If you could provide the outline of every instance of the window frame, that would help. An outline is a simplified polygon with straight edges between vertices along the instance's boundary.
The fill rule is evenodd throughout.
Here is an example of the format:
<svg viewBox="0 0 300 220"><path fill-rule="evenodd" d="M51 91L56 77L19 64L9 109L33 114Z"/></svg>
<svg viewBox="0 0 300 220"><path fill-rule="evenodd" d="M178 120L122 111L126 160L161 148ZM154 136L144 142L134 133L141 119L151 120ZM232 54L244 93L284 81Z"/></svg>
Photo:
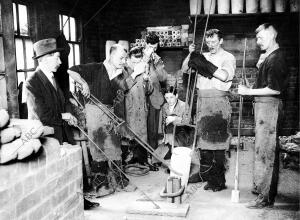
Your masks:
<svg viewBox="0 0 300 220"><path fill-rule="evenodd" d="M81 27L80 18L67 15L66 13L59 13L59 30L63 32L63 24L64 26L63 20L63 16L67 16L66 17L68 21L66 25L68 25L68 29L69 39L66 39L66 40L70 47L70 52L73 51L73 64L68 63L69 67L74 66L72 65L78 65L80 64L82 59L81 57L82 42L79 38L79 37L81 33ZM70 18L73 18L75 22L75 40L71 40L71 25ZM77 64L75 62L76 58L75 53L75 45L78 45L79 49L79 63ZM72 48L71 50L71 46L72 44ZM70 55L69 53L69 57ZM69 62L69 59L68 60Z"/></svg>
<svg viewBox="0 0 300 220"><path fill-rule="evenodd" d="M20 73L24 73L24 80L25 82L28 77L28 73L31 72L35 71L36 67L36 62L33 61L34 66L31 68L27 68L28 59L32 59L32 57L28 58L27 57L26 41L28 40L31 41L33 47L33 38L30 32L30 24L31 26L30 19L30 5L22 1L13 1L13 9L15 6L16 12L16 19L17 29L16 31L14 26L14 37L16 48L15 55L16 53L16 63L17 83L18 87L22 81L19 80L20 76L19 78ZM26 7L27 15L27 20L28 30L27 35L22 35L20 29L19 5L22 5ZM22 69L18 69L17 50L17 40L21 40L23 47L23 56L24 68ZM33 50L32 49L32 54L34 54ZM15 16L13 14L13 16L15 20Z"/></svg>
<svg viewBox="0 0 300 220"><path fill-rule="evenodd" d="M63 34L64 32L64 26L63 28L64 22L64 16L65 16L68 22L64 25L68 25L68 35L69 39L65 38L70 48L70 53L68 59L68 66L69 68L75 65L79 65L81 63L82 59L82 42L80 39L82 32L81 18L80 17L70 16L63 12L59 12L59 29ZM70 40L72 39L71 32L71 25L70 18L74 18L75 28L75 35L74 39L76 40ZM69 78L69 91L74 92L76 91L75 84L74 80L70 77ZM78 63L76 63L76 56L75 45L78 45ZM70 56L72 52L72 59L73 63L70 63Z"/></svg>

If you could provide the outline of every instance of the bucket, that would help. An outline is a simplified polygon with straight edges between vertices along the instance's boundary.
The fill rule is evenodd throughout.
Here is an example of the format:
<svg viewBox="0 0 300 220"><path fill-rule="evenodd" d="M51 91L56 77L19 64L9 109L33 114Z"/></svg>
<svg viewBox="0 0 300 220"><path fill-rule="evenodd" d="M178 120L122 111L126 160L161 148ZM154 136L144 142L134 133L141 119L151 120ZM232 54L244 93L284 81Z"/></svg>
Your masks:
<svg viewBox="0 0 300 220"><path fill-rule="evenodd" d="M211 7L210 14L214 14L215 13L216 1L217 0L203 0L204 8L204 13L207 14L209 13L210 3L211 5Z"/></svg>
<svg viewBox="0 0 300 220"><path fill-rule="evenodd" d="M247 0L246 3L246 13L257 13L258 11L258 0Z"/></svg>
<svg viewBox="0 0 300 220"><path fill-rule="evenodd" d="M272 9L272 0L261 0L260 3L260 9L261 13L270 13Z"/></svg>
<svg viewBox="0 0 300 220"><path fill-rule="evenodd" d="M106 55L106 59L109 59L110 49L112 45L116 44L116 41L111 40L107 40L105 46Z"/></svg>
<svg viewBox="0 0 300 220"><path fill-rule="evenodd" d="M181 179L181 186L187 186L188 182L189 175L191 162L191 149L186 147L175 147L177 148L173 148L171 159L171 163L170 164L171 168L177 172L182 174ZM170 176L180 177L171 171Z"/></svg>
<svg viewBox="0 0 300 220"><path fill-rule="evenodd" d="M197 15L199 15L201 11L202 1L203 0L190 0L190 15L196 15L196 11L197 13ZM198 3L198 7L197 5Z"/></svg>
<svg viewBox="0 0 300 220"><path fill-rule="evenodd" d="M218 14L229 14L230 2L230 0L218 0L218 5L217 3L218 7Z"/></svg>
<svg viewBox="0 0 300 220"><path fill-rule="evenodd" d="M232 14L239 14L243 13L243 5L244 1L242 0L231 0L231 6Z"/></svg>
<svg viewBox="0 0 300 220"><path fill-rule="evenodd" d="M299 0L290 0L290 12L298 12L299 10Z"/></svg>
<svg viewBox="0 0 300 220"><path fill-rule="evenodd" d="M275 0L275 12L285 12L286 6L286 0Z"/></svg>
<svg viewBox="0 0 300 220"><path fill-rule="evenodd" d="M123 40L119 40L118 43L119 44L125 48L123 49L126 49L128 53L129 49L129 41Z"/></svg>

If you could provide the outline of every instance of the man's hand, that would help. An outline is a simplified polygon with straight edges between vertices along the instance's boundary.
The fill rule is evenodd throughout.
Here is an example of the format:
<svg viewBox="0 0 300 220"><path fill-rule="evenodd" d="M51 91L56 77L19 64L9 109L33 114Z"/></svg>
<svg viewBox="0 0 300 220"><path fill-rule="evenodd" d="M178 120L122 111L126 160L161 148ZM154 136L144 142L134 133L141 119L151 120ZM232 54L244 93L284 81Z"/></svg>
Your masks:
<svg viewBox="0 0 300 220"><path fill-rule="evenodd" d="M176 120L176 116L167 116L166 119L166 125L170 125L169 124L174 122Z"/></svg>
<svg viewBox="0 0 300 220"><path fill-rule="evenodd" d="M148 66L145 62L141 62L139 63L134 67L134 71L131 75L134 80L138 75L139 75L146 72L146 67Z"/></svg>
<svg viewBox="0 0 300 220"><path fill-rule="evenodd" d="M250 90L251 89L243 85L239 85L238 88L238 94L243 95L249 95Z"/></svg>
<svg viewBox="0 0 300 220"><path fill-rule="evenodd" d="M194 52L190 55L190 59L188 63L188 66L197 70L199 74L210 79L213 77L214 72L218 69L215 65L208 61L206 59L203 55L196 52Z"/></svg>
<svg viewBox="0 0 300 220"><path fill-rule="evenodd" d="M79 73L76 72L71 70L67 70L67 72L72 79L77 83L80 84L81 92L84 96L88 98L90 96L90 92L89 87L86 81L81 77Z"/></svg>
<svg viewBox="0 0 300 220"><path fill-rule="evenodd" d="M81 83L81 91L82 95L88 98L90 95L90 90L88 85L86 81L85 83L84 79Z"/></svg>
<svg viewBox="0 0 300 220"><path fill-rule="evenodd" d="M70 113L61 113L62 115L62 119L67 122L68 122L69 125L73 126L77 125L77 119Z"/></svg>
<svg viewBox="0 0 300 220"><path fill-rule="evenodd" d="M145 81L149 81L150 79L149 75L144 73L143 76L143 80Z"/></svg>
<svg viewBox="0 0 300 220"><path fill-rule="evenodd" d="M117 93L117 94L113 101L115 106L115 104L118 104L122 102L124 100L125 96L124 92L122 90L118 90Z"/></svg>
<svg viewBox="0 0 300 220"><path fill-rule="evenodd" d="M78 105L77 101L73 98L69 98L70 103L74 105L74 106L78 106Z"/></svg>
<svg viewBox="0 0 300 220"><path fill-rule="evenodd" d="M195 51L196 49L196 45L193 43L189 45L189 53L191 53Z"/></svg>
<svg viewBox="0 0 300 220"><path fill-rule="evenodd" d="M143 56L144 61L148 62L149 61L151 56L154 51L155 50L151 47L146 47L144 50L143 55L144 53L144 58Z"/></svg>

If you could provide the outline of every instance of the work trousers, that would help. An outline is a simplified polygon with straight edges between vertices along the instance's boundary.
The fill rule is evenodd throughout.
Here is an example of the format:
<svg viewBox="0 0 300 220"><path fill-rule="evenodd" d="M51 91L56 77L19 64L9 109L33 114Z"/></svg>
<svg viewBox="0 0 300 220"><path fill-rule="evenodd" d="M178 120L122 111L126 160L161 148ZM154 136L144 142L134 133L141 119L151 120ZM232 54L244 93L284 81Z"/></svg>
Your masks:
<svg viewBox="0 0 300 220"><path fill-rule="evenodd" d="M262 197L264 201L268 202L273 203L277 192L277 187L279 171L279 161L278 130L279 117L282 107L282 103L280 99L272 97L256 97L255 100L255 157L254 164L253 191L257 193Z"/></svg>

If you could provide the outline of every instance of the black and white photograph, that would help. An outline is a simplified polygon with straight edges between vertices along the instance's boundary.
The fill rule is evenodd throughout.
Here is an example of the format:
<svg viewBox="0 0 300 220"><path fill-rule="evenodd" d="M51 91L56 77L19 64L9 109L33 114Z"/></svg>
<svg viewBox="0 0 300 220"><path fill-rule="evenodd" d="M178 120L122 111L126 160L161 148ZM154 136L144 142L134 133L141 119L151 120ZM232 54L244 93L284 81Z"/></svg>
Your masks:
<svg viewBox="0 0 300 220"><path fill-rule="evenodd" d="M296 220L300 219L300 147L299 8L300 0L0 0L0 220Z"/></svg>

